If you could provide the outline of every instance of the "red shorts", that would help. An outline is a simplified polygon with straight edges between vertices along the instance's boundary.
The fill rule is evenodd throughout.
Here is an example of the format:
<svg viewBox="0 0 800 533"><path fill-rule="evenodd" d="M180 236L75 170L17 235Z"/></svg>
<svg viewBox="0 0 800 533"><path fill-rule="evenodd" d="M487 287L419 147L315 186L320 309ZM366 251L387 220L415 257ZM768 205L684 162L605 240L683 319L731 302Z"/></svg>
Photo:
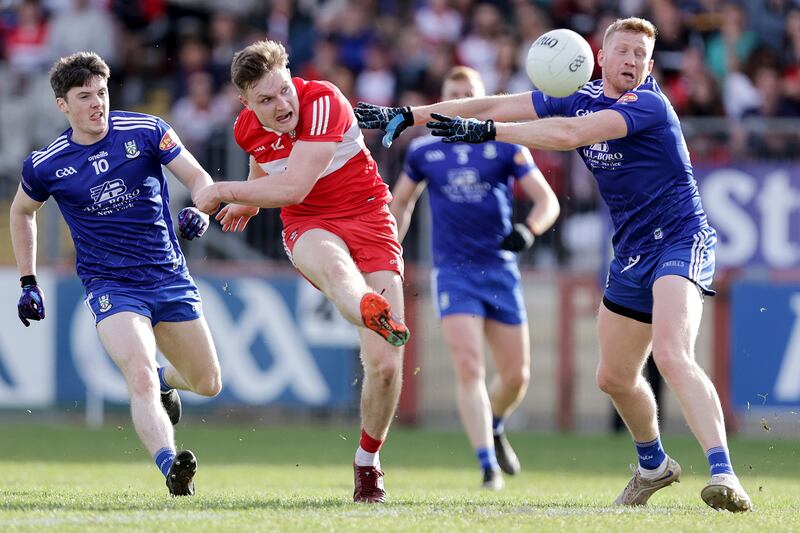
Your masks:
<svg viewBox="0 0 800 533"><path fill-rule="evenodd" d="M318 219L306 217L289 221L284 221L283 238L284 247L288 257L294 263L292 255L294 245L302 234L312 229L322 229L338 236L345 242L352 258L361 272L368 273L379 271L395 271L403 278L404 272L404 264L402 256L402 248L398 240L396 221L389 211L388 206L384 205L379 209L366 214L330 219Z"/></svg>

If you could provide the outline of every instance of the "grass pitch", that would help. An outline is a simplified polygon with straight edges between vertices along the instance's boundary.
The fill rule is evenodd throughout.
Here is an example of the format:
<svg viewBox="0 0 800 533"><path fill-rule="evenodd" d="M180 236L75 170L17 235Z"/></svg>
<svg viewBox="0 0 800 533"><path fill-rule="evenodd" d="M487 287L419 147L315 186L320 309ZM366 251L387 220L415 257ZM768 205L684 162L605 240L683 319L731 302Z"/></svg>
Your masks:
<svg viewBox="0 0 800 533"><path fill-rule="evenodd" d="M190 498L169 498L162 476L142 449L130 425L95 430L66 426L5 425L0 430L0 531L300 531L504 531L593 531L604 532L681 531L740 532L800 531L800 441L781 438L731 441L734 464L757 509L755 513L736 515L711 511L698 496L709 475L704 455L691 437L664 437L666 448L683 466L682 482L657 493L645 509L618 509L609 505L631 476L626 466L636 458L628 437L513 433L509 436L523 463L523 473L507 480L506 490L492 494L479 489L480 475L463 433L394 429L381 455L390 504L372 506L352 503L352 459L358 438L357 427L277 428L242 426L179 426L178 442L198 454L197 496Z"/></svg>

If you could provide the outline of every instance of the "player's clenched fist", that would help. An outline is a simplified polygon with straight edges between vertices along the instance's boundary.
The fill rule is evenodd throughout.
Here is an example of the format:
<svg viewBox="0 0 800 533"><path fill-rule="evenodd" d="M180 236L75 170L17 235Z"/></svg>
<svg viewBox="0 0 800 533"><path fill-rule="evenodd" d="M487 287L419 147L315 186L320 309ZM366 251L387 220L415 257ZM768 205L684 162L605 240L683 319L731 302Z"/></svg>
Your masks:
<svg viewBox="0 0 800 533"><path fill-rule="evenodd" d="M178 227L181 237L190 240L201 237L207 229L209 225L209 216L198 209L194 207L186 207L179 212L178 219Z"/></svg>
<svg viewBox="0 0 800 533"><path fill-rule="evenodd" d="M31 275L21 277L22 292L18 304L18 315L23 324L27 327L30 325L30 320L38 321L45 318L44 298L43 293L37 284L35 276Z"/></svg>
<svg viewBox="0 0 800 533"><path fill-rule="evenodd" d="M218 188L219 188L219 183L214 183L203 188L193 194L192 197L193 202L197 208L204 213L210 215L219 209L220 203Z"/></svg>

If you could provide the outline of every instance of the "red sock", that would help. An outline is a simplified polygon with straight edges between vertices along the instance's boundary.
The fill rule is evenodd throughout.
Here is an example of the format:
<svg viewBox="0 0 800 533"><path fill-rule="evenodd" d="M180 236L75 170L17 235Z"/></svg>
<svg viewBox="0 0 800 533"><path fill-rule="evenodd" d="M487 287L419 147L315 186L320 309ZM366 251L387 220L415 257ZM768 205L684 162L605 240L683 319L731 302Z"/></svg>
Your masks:
<svg viewBox="0 0 800 533"><path fill-rule="evenodd" d="M375 439L368 435L363 428L361 431L360 447L365 451L371 453L377 453L380 449L384 441Z"/></svg>

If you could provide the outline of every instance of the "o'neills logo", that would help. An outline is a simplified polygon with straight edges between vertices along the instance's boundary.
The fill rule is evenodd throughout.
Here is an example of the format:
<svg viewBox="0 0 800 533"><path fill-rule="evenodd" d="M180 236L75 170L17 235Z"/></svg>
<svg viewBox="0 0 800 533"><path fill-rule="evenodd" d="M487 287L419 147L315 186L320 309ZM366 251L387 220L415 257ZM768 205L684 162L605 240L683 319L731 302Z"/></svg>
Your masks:
<svg viewBox="0 0 800 533"><path fill-rule="evenodd" d="M634 93L633 92L629 92L624 94L619 98L617 102L620 103L625 103L634 102L638 100L638 96Z"/></svg>

